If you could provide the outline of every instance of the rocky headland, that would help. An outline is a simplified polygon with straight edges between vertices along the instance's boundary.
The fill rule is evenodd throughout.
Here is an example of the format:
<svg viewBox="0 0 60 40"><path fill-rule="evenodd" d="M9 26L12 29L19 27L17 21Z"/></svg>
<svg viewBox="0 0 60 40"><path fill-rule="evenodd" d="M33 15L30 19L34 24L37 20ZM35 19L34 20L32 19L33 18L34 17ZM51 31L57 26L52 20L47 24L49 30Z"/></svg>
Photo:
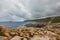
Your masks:
<svg viewBox="0 0 60 40"><path fill-rule="evenodd" d="M60 23L55 24L47 25L43 24L45 25L41 24L43 25L38 25L38 28L37 25L33 25L31 24L27 26L20 26L15 28L9 27L7 27L0 25L0 40L60 40ZM35 26L37 27L34 27Z"/></svg>

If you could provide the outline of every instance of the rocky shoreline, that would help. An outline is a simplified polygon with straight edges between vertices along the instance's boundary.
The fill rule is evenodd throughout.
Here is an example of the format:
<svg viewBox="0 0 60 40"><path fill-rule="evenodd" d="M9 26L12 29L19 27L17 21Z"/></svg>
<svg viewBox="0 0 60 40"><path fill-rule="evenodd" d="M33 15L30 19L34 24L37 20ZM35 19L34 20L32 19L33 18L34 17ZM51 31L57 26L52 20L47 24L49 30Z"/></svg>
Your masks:
<svg viewBox="0 0 60 40"><path fill-rule="evenodd" d="M60 40L60 30L59 32L60 28L59 29L60 25L60 24L55 25L55 24L51 25L47 25L46 27L36 28L38 27L29 27L25 26L13 28L11 27L6 28L5 26L0 26L0 40Z"/></svg>

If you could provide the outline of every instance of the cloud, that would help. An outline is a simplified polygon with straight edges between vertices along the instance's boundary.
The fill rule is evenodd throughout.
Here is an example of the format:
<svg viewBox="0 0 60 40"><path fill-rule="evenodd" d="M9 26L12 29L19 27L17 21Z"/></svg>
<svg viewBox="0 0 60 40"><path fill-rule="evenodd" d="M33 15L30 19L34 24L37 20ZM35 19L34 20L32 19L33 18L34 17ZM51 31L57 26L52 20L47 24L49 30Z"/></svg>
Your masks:
<svg viewBox="0 0 60 40"><path fill-rule="evenodd" d="M44 0L46 1L42 0L35 0L35 2L32 0L32 4L31 2L32 6L31 4L31 10L34 16L32 17L37 17L38 18L43 17L56 15L60 15L60 11L58 14L58 12L60 5L60 0ZM40 15L39 16L39 14L40 14Z"/></svg>
<svg viewBox="0 0 60 40"><path fill-rule="evenodd" d="M55 16L60 16L60 0L0 0L0 18L1 20L0 21L5 20L12 20L10 21L14 20L13 21L23 20L34 19L48 16L52 16L57 15Z"/></svg>

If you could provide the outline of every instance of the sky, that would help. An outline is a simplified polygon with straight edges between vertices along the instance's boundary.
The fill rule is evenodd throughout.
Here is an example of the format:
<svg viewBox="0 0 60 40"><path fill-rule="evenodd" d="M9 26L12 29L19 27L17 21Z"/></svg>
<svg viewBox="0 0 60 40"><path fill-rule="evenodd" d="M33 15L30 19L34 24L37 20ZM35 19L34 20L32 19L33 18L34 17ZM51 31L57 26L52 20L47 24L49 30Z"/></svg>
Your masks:
<svg viewBox="0 0 60 40"><path fill-rule="evenodd" d="M60 16L60 0L0 0L0 21L22 21L32 19L44 18L50 16Z"/></svg>

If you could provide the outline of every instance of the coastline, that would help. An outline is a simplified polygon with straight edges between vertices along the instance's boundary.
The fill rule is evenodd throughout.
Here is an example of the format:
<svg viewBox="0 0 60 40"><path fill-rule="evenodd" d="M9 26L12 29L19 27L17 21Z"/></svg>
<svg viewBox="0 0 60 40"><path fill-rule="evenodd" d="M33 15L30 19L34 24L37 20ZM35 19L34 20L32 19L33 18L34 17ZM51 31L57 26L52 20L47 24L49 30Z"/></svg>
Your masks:
<svg viewBox="0 0 60 40"><path fill-rule="evenodd" d="M19 39L23 40L21 39L26 40L39 40L37 39L42 40L46 40L44 39L49 40L49 39L54 40L58 40L56 39L60 40L60 30L59 32L60 28L59 29L60 25L60 24L55 24L57 25L53 24L51 25L47 25L44 27L39 28L35 27L22 26L20 27L21 26L14 28L10 27L6 28L5 26L0 26L0 31L1 33L2 32L2 36L1 34L0 32L0 36L1 35L0 37L3 37L1 38L0 40L3 38L3 39L6 38L6 40L14 40L18 39L19 40ZM45 37L44 38L44 36L45 36ZM52 37L52 38L51 39L51 37Z"/></svg>

